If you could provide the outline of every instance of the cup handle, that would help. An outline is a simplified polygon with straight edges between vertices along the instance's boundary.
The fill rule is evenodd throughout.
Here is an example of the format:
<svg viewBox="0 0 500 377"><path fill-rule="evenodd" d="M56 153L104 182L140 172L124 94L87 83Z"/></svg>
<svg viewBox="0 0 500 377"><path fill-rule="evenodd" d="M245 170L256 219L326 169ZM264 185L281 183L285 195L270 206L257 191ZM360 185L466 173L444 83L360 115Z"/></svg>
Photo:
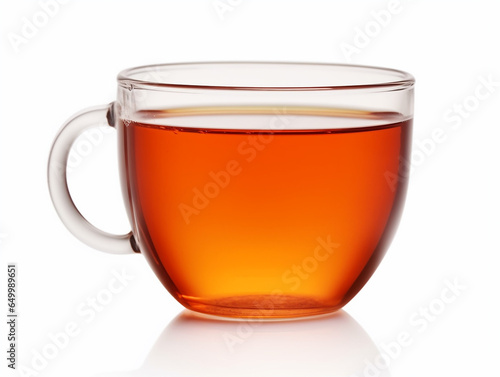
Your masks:
<svg viewBox="0 0 500 377"><path fill-rule="evenodd" d="M48 183L50 195L54 206L60 218L69 231L82 242L96 249L113 254L132 254L139 251L131 231L124 235L116 235L105 232L90 224L82 215L76 207L69 192L67 181L67 160L73 143L79 135L89 128L96 127L106 121L106 125L113 126L113 103L110 104L86 109L76 114L65 123L54 140L48 162Z"/></svg>

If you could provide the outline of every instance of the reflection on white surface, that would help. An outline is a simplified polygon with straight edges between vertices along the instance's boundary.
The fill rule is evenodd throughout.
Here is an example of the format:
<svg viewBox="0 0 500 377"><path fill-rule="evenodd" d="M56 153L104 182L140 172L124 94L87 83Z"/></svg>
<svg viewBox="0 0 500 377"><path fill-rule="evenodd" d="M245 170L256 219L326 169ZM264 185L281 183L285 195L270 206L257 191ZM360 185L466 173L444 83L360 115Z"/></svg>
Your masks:
<svg viewBox="0 0 500 377"><path fill-rule="evenodd" d="M254 376L344 376L348 377L375 376L388 377L388 371L375 369L373 362L379 355L379 351L368 335L355 320L342 310L334 314L309 319L280 321L242 321L217 319L213 317L202 316L185 310L168 325L152 347L142 366L138 370L98 374L99 377L207 376L227 377Z"/></svg>

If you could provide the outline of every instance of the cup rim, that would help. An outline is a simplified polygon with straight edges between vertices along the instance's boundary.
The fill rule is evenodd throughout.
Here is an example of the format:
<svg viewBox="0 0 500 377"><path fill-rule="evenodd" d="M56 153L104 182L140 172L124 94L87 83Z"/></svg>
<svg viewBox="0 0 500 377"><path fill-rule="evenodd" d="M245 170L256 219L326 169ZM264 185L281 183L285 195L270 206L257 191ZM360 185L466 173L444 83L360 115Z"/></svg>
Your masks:
<svg viewBox="0 0 500 377"><path fill-rule="evenodd" d="M368 90L389 91L410 89L414 86L415 78L410 74L404 71L395 69L375 66L334 63L300 62L258 61L209 61L203 62L167 63L137 66L123 70L118 74L117 79L119 86L129 89L137 88L163 90L171 88L177 88L203 90L229 90L252 91L313 91ZM245 65L270 69L280 65L284 68L311 69L354 70L387 75L387 80L376 79L370 80L366 79L352 84L336 84L332 82L321 85L241 85L223 85L191 82L187 80L178 82L172 80L144 79L137 76L146 74L153 77L155 72L180 69L207 68L211 66L218 68Z"/></svg>

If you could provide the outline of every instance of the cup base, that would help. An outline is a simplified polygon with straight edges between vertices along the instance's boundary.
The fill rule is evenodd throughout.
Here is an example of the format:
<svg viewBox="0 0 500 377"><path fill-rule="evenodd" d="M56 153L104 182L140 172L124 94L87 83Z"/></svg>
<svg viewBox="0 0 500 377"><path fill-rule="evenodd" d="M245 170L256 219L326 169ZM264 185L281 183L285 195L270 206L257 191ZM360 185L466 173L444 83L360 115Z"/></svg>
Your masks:
<svg viewBox="0 0 500 377"><path fill-rule="evenodd" d="M287 295L246 295L244 296L238 296L228 297L210 300L202 300L188 296L181 297L181 301L186 308L198 312L211 315L235 318L247 318L270 319L289 318L306 317L329 313L339 310L344 305L328 305L313 298L301 296Z"/></svg>

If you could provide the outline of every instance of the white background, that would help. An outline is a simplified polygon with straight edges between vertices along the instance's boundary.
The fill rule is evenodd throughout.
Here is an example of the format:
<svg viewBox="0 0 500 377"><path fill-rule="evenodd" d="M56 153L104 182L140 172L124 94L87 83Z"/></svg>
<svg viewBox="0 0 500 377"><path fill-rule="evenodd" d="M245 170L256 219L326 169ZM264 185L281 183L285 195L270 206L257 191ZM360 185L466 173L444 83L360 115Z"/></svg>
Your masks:
<svg viewBox="0 0 500 377"><path fill-rule="evenodd" d="M219 376L260 375L348 376L359 370L356 376L465 376L498 374L498 355L500 351L499 259L500 191L500 130L498 116L500 96L500 10L496 1L448 1L402 0L384 26L374 16L390 6L388 1L251 0L131 1L120 0L68 2L44 17L42 5L49 1L2 1L0 7L1 47L1 128L0 267L1 315L6 317L6 269L9 262L18 263L18 364L33 370L20 375L61 376ZM334 62L387 66L408 71L416 77L413 173L403 218L390 250L374 276L340 316L300 323L260 325L234 322L224 324L176 317L183 309L163 288L141 256L113 256L95 251L76 240L62 225L51 205L46 182L46 164L51 142L64 120L84 107L112 102L115 95L115 75L124 68L151 63L213 60L260 60ZM116 170L115 134L102 132L102 139L81 155L69 178L74 199L88 218L102 229L119 233L128 231ZM100 311L88 312L88 299L101 295L117 272L132 276ZM7 327L3 325L0 333L2 377L6 372ZM447 284L458 284L454 294L448 292L447 304L440 297ZM37 22L36 30L23 37L23 24ZM59 334L69 325L75 327L71 339ZM453 115L454 104L466 108L462 115ZM348 43L358 49L350 55L344 52ZM371 34L363 47L359 33ZM394 342L406 335L407 340L397 347ZM426 320L419 310L430 310ZM493 81L488 89L482 82ZM387 370L380 360L390 363Z"/></svg>

